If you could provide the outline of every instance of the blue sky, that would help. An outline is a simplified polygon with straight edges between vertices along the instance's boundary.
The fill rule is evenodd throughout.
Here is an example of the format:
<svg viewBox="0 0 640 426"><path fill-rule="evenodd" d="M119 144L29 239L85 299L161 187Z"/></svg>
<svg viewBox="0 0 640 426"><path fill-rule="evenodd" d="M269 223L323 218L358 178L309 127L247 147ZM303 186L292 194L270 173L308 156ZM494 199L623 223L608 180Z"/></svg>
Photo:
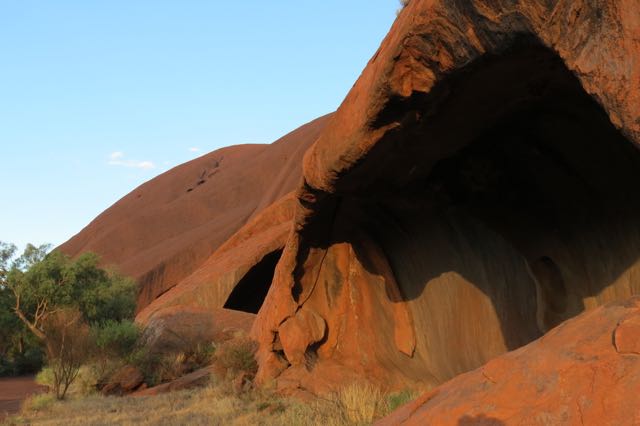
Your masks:
<svg viewBox="0 0 640 426"><path fill-rule="evenodd" d="M60 244L86 226L93 218L138 185L176 165L223 146L244 143L269 143L308 121L336 109L380 43L395 18L398 0L324 0L320 1L264 0L229 1L213 0L116 0L100 1L0 0L0 146L2 194L0 213L0 240L23 245L28 242Z"/></svg>

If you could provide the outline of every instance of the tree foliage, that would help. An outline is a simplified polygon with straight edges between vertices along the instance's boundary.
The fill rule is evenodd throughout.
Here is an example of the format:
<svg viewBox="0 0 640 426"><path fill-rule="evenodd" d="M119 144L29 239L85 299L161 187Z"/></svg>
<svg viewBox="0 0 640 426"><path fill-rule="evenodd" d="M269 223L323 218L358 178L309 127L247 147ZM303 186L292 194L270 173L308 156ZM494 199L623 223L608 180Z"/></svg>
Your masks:
<svg viewBox="0 0 640 426"><path fill-rule="evenodd" d="M7 275L6 286L13 292L15 303L14 310L19 319L40 339L45 340L44 327L49 317L64 308L77 308L87 323L97 323L108 319L118 321L132 317L135 309L135 284L130 280L104 270L99 267L99 258L93 253L84 253L74 260L58 251L45 255L41 249L30 246L14 264Z"/></svg>
<svg viewBox="0 0 640 426"><path fill-rule="evenodd" d="M132 319L135 311L136 287L134 282L113 272L102 269L99 265L99 259L95 254L86 253L72 259L58 251L49 252L51 246L45 245L37 247L29 244L20 256L16 258L16 246L0 242L0 354L3 360L10 360L10 354L26 354L30 348L48 348L57 332L49 324L65 312L73 311L79 313L78 321L89 326L97 326L107 321L119 322ZM10 369L4 368L0 362L0 374L11 373ZM48 349L48 357L53 356Z"/></svg>

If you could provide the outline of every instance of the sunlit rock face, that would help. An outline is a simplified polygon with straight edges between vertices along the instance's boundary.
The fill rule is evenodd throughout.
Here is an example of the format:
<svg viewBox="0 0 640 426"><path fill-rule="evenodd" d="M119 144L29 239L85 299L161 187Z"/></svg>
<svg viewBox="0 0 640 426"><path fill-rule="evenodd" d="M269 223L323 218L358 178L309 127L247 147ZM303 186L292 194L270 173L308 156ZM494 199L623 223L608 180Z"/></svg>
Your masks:
<svg viewBox="0 0 640 426"><path fill-rule="evenodd" d="M213 284L207 276L217 274L210 259L216 251L231 240L245 226L256 219L268 207L284 198L298 186L301 176L301 159L306 150L317 138L332 115L327 115L302 126L272 144L247 144L223 148L176 167L142 185L124 197L92 221L89 225L58 249L73 257L87 251L98 253L103 264L135 279L139 283L138 308L139 312L199 271L200 284ZM288 217L269 222L290 222L290 208L279 210ZM216 307L224 305L228 292L219 296L220 302ZM223 288L223 293L233 289Z"/></svg>
<svg viewBox="0 0 640 426"><path fill-rule="evenodd" d="M640 192L636 183L640 177L640 97L639 36L640 6L627 0L592 3L563 1L463 2L415 0L406 8L328 126L306 154L294 230L285 247L266 300L254 324L253 335L260 340L261 379L277 378L283 386L321 390L362 376L398 387L417 382L435 386L539 337L563 321L606 302L624 299L640 291Z"/></svg>
<svg viewBox="0 0 640 426"><path fill-rule="evenodd" d="M540 339L526 346L498 357L472 372L460 375L395 412L375 425L440 425L444 426L475 425L505 426L510 425L634 425L640 423L640 393L636 392L640 384L640 360L638 343L640 339L640 299L636 298L609 304L589 310L555 328Z"/></svg>

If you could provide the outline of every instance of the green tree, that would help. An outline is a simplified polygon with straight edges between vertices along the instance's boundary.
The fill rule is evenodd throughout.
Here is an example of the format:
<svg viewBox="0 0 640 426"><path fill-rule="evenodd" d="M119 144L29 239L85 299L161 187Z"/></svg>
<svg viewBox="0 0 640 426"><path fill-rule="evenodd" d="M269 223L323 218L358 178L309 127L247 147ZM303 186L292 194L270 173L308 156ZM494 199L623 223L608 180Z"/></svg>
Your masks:
<svg viewBox="0 0 640 426"><path fill-rule="evenodd" d="M37 252L42 253L47 250L46 246L36 248L32 246L25 250L26 256L15 260L16 245L0 242L0 376L18 374L37 371L42 363L43 355L40 341L28 329L15 314L15 295L8 286L8 279L11 269L17 268L19 264L27 265L30 259L34 259Z"/></svg>
<svg viewBox="0 0 640 426"><path fill-rule="evenodd" d="M54 314L65 308L77 308L88 323L98 323L108 319L118 321L134 317L136 289L134 281L99 268L99 259L95 254L85 253L73 260L56 250L46 255L47 246L36 247L29 245L21 257L16 259L6 275L5 286L12 291L15 303L13 310L21 322L40 340L46 341L45 325L48 319Z"/></svg>

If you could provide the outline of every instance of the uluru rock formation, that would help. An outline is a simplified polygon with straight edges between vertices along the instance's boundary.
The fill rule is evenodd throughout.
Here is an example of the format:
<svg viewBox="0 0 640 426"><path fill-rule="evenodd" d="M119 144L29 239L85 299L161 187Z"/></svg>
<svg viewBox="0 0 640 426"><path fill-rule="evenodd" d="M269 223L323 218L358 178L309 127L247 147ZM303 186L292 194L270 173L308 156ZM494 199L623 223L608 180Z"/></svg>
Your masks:
<svg viewBox="0 0 640 426"><path fill-rule="evenodd" d="M601 401L608 385L615 396L638 386L637 379L613 383L624 372L638 374L636 299L619 304L640 291L640 42L640 4L635 0L467 0L411 0L336 113L310 124L272 146L229 148L194 161L141 187L160 195L130 194L63 248L70 253L93 249L141 281L139 322L149 324L182 311L220 315L227 309L256 315L251 334L258 341L259 381L274 381L282 392L301 390L320 392L362 377L395 388L418 386L441 389L400 415L415 423L436 419L450 407L463 416L471 402L481 400L496 407L469 411L471 420L492 422L491 413L526 419L525 405L500 405L507 392L539 385L524 369L532 363L545 384L526 398L541 398L532 407L549 407L561 422L577 422L577 413L613 424L626 415L626 408L610 413L587 405ZM459 376L493 360L499 374L521 371L506 380L486 383L481 370ZM214 160L223 165L210 184L197 186L203 167ZM586 389L581 373L592 368L603 372L602 386ZM202 190L197 206L186 200ZM562 412L562 404L578 404ZM629 322L616 329L617 320Z"/></svg>

